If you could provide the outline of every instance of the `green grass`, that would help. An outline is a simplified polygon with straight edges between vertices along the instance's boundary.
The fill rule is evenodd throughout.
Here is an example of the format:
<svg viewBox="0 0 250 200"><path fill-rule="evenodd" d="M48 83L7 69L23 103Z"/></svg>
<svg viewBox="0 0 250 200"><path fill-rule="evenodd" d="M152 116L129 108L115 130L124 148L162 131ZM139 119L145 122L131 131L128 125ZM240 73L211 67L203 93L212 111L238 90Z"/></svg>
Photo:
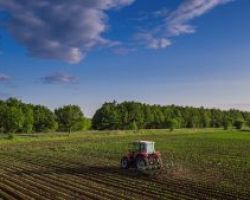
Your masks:
<svg viewBox="0 0 250 200"><path fill-rule="evenodd" d="M250 193L250 132L232 130L226 131L218 129L206 129L202 130L182 129L171 132L167 130L143 130L135 132L133 131L88 131L80 133L74 133L69 136L65 134L41 134L33 136L21 136L15 135L13 139L8 139L2 135L0 139L0 147L1 155L13 159L24 159L36 163L36 160L42 159L44 165L49 166L56 160L78 161L82 161L84 165L93 166L101 166L105 167L110 166L114 167L119 166L119 162L122 155L126 153L128 147L128 143L137 140L152 140L156 142L156 148L161 151L164 167L164 172L163 177L169 177L178 180L190 180L198 184L207 185L241 193ZM91 158L86 163L86 157Z"/></svg>

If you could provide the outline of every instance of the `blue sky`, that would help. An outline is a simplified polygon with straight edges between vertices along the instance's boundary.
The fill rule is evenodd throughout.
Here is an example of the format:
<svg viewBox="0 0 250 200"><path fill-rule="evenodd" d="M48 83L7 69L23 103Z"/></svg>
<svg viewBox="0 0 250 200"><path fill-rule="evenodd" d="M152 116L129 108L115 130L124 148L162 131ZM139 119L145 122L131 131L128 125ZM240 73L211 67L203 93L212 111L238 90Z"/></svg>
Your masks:
<svg viewBox="0 0 250 200"><path fill-rule="evenodd" d="M226 108L238 108L244 110L250 110L250 11L250 0L244 0L101 0L84 1L54 0L35 1L25 0L0 1L0 98L5 99L11 96L19 98L26 102L38 104L44 104L52 108L67 104L77 104L81 106L87 116L91 116L103 102L115 100L119 101L132 100L155 104L171 104Z"/></svg>

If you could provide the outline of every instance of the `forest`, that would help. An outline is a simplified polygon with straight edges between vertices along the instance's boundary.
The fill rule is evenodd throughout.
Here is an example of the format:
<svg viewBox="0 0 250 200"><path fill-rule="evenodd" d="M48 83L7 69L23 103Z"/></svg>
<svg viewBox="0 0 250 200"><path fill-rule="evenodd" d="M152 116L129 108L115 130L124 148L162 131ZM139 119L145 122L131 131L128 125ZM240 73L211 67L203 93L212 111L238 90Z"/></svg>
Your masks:
<svg viewBox="0 0 250 200"><path fill-rule="evenodd" d="M175 128L218 128L223 127L224 129L233 128L241 129L244 126L250 126L250 112L246 112L233 109L226 111L218 109L207 109L202 107L198 108L172 105L166 106L155 105L151 105L135 102L126 102L120 103L112 102L110 103L105 103L101 108L97 110L92 120L92 125L94 129L102 130L107 129L115 130L116 129L169 129L173 130Z"/></svg>
<svg viewBox="0 0 250 200"><path fill-rule="evenodd" d="M120 103L114 102L105 103L97 110L92 119L85 117L80 107L76 105L67 105L57 108L53 111L45 106L41 105L26 104L19 100L14 98L10 98L5 101L0 100L0 133L22 133L45 132L57 131L66 132L77 131L89 129L104 130L126 130L149 129L168 129L172 130L178 128L218 128L222 127L225 129L234 128L241 129L250 126L250 112L236 110L232 109L227 111L216 109L207 109L202 107L198 108L172 105L166 106L154 105L150 105L137 102L124 102Z"/></svg>

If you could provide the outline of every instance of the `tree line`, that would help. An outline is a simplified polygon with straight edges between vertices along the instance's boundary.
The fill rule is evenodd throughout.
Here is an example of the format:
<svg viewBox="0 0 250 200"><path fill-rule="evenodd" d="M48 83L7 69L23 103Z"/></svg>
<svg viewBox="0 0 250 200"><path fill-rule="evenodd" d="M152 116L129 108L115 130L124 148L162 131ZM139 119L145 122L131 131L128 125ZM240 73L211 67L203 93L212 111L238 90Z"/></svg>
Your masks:
<svg viewBox="0 0 250 200"><path fill-rule="evenodd" d="M65 132L78 131L86 129L107 130L125 130L148 129L168 129L172 130L176 128L216 128L223 127L226 129L233 127L240 129L244 126L250 126L250 112L242 111L233 109L226 111L218 109L207 109L202 107L198 108L172 105L166 106L154 105L150 105L137 102L122 102L124 103L110 102L104 103L101 108L97 110L92 119L89 119L85 117L79 106L75 105L67 105L56 109L52 111L45 106L39 105L27 104L15 98L10 98L5 101L0 100L0 133L25 133L40 132L61 131Z"/></svg>
<svg viewBox="0 0 250 200"><path fill-rule="evenodd" d="M5 101L0 100L0 133L26 133L39 132L60 131L64 131L68 132L81 130L85 129L89 129L91 125L91 121L85 117L79 106L73 105L69 105L57 108L54 112L44 106L40 105L26 104L19 100L14 98L10 98Z"/></svg>
<svg viewBox="0 0 250 200"><path fill-rule="evenodd" d="M165 128L173 130L175 128L209 128L211 127L216 128L223 127L226 129L233 127L240 129L244 126L250 126L250 112L246 112L233 109L226 111L218 109L207 109L202 107L198 108L172 105L166 106L154 105L150 105L137 102L127 102L119 103L115 102L104 103L101 108L97 110L92 120L92 125L94 129L100 130L111 129L109 130L124 129L165 129Z"/></svg>

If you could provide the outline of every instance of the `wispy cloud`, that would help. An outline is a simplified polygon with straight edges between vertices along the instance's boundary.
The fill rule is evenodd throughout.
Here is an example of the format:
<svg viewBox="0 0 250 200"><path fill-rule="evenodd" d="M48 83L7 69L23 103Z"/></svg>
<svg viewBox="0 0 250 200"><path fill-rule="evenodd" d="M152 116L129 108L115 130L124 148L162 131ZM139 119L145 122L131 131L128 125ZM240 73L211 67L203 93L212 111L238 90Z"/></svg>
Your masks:
<svg viewBox="0 0 250 200"><path fill-rule="evenodd" d="M43 82L49 84L70 84L77 83L77 78L75 76L68 74L60 72L57 72L46 76L42 78Z"/></svg>
<svg viewBox="0 0 250 200"><path fill-rule="evenodd" d="M164 18L164 23L156 27L152 30L146 30L147 34L143 33L136 34L136 39L143 43L143 44L149 48L155 49L159 49L168 47L171 43L171 38L177 36L184 34L188 34L195 33L197 29L190 23L193 19L203 15L211 10L216 7L233 1L234 0L186 0L178 6L177 9L170 12L164 9L157 12L158 14ZM138 35L141 36L142 37L138 37Z"/></svg>
<svg viewBox="0 0 250 200"><path fill-rule="evenodd" d="M81 61L92 48L98 45L112 46L118 43L107 39L101 36L107 29L107 18L106 11L113 9L122 7L131 4L135 0L76 0L72 1L64 0L47 0L41 1L21 0L0 0L0 9L9 12L10 18L6 25L8 29L17 40L26 46L29 54L35 56L45 58L57 59L66 61L70 63L77 63Z"/></svg>
<svg viewBox="0 0 250 200"><path fill-rule="evenodd" d="M152 33L139 33L135 35L135 39L141 42L141 44L145 45L147 48L154 49L160 49L165 48L171 45L171 41L168 38L160 37L159 38L154 36Z"/></svg>
<svg viewBox="0 0 250 200"><path fill-rule="evenodd" d="M156 18L160 17L164 17L168 15L170 13L169 9L165 8L163 8L161 9L156 11L152 13L152 16Z"/></svg>
<svg viewBox="0 0 250 200"><path fill-rule="evenodd" d="M10 80L11 79L10 76L6 75L7 74L0 73L0 82L5 82Z"/></svg>
<svg viewBox="0 0 250 200"><path fill-rule="evenodd" d="M204 14L216 7L218 6L233 1L231 0L188 0L183 3L174 11L166 18L167 22L167 26L168 30L171 35L176 35L193 33L196 31L194 26L190 24L189 24L191 20Z"/></svg>

